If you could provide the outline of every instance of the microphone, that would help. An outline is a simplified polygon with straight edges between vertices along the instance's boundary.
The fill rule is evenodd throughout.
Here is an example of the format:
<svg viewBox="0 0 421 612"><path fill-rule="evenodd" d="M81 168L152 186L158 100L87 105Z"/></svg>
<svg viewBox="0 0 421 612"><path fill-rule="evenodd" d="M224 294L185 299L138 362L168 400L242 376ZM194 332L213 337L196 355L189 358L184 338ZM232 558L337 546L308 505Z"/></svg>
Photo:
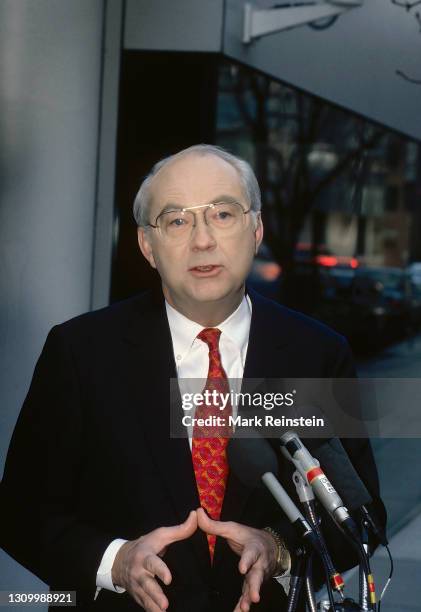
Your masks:
<svg viewBox="0 0 421 612"><path fill-rule="evenodd" d="M306 468L311 470L310 464L317 459L316 463L320 469L319 460L324 469L323 473L325 480L317 484L325 495L329 496L329 488L338 493L337 503L343 498L343 505L352 512L357 511L362 518L368 522L374 535L383 546L387 545L388 541L384 530L380 527L378 519L372 507L366 508L372 503L372 498L365 485L359 476L341 442L337 437L326 440L308 439L307 444L310 451L304 446L298 436L292 432L287 432L281 439L281 452L296 465L288 450L288 444L296 440L301 447L300 453L295 455L294 459L299 460L301 464L301 470L296 466L308 483ZM330 487L327 484L327 490L322 488L323 482L329 483ZM313 482L312 486L316 494L316 488Z"/></svg>
<svg viewBox="0 0 421 612"><path fill-rule="evenodd" d="M244 485L253 488L259 484L264 473L269 472L277 472L278 468L278 463L277 456L275 451L266 440L260 437L250 438L232 437L227 446L227 456L230 469ZM239 428L236 428L236 435L237 435Z"/></svg>
<svg viewBox="0 0 421 612"><path fill-rule="evenodd" d="M293 526L297 534L302 540L304 544L309 544L322 557L324 552L317 536L310 524L304 517L272 472L267 472L262 475L262 480L273 496Z"/></svg>
<svg viewBox="0 0 421 612"><path fill-rule="evenodd" d="M317 498L325 509L341 529L359 543L362 542L358 528L341 498L321 468L319 463L309 452L295 432L290 431L282 435L280 439L281 447L281 451L286 458L294 464L296 468L312 487Z"/></svg>
<svg viewBox="0 0 421 612"><path fill-rule="evenodd" d="M384 546L388 546L388 540L385 531L381 526L377 516L371 504L372 498L363 482L359 476L341 442L338 438L333 438L328 440L324 440L322 444L314 444L314 440L308 440L307 444L314 457L318 459L323 467L329 479L342 498L346 506L351 512L358 511L358 515L369 524L372 532L379 542Z"/></svg>
<svg viewBox="0 0 421 612"><path fill-rule="evenodd" d="M247 486L254 487L261 481L265 484L295 529L299 537L312 546L320 555L322 552L318 539L312 528L272 472L277 471L278 465L275 451L264 438L232 438L227 447L227 455L231 471Z"/></svg>
<svg viewBox="0 0 421 612"><path fill-rule="evenodd" d="M313 490L306 480L303 477L297 469L293 475L293 481L295 485L298 496L306 511L306 515L319 540L324 553L324 563L332 588L337 591L343 596L342 592L345 585L342 576L336 571L329 553L317 516L315 508L315 498Z"/></svg>
<svg viewBox="0 0 421 612"><path fill-rule="evenodd" d="M342 498L346 507L351 511L358 509L362 506L372 503L372 498L353 465L341 442L338 438L332 438L328 440L323 440L322 444L315 445L311 439L306 442L309 452L317 459L323 467L325 473L334 487L338 492Z"/></svg>
<svg viewBox="0 0 421 612"><path fill-rule="evenodd" d="M252 438L236 438L231 439L227 447L227 452L230 469L245 485L253 487L262 481L271 493L293 526L301 541L315 549L322 561L323 566L326 573L326 577L331 586L342 595L342 591L344 584L343 580L334 567L322 535L321 531L307 521L272 472L277 471L278 466L276 453L267 441L260 437ZM313 498L310 486L309 496Z"/></svg>

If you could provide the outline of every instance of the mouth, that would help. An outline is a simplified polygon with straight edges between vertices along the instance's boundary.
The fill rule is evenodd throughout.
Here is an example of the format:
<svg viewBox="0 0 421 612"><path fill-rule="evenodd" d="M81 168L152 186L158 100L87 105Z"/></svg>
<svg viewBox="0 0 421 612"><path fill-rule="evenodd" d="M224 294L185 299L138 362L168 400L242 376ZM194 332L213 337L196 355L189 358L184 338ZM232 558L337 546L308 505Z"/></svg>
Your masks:
<svg viewBox="0 0 421 612"><path fill-rule="evenodd" d="M217 265L203 265L199 266L196 266L189 269L189 272L196 276L203 277L216 276L221 270L223 266Z"/></svg>

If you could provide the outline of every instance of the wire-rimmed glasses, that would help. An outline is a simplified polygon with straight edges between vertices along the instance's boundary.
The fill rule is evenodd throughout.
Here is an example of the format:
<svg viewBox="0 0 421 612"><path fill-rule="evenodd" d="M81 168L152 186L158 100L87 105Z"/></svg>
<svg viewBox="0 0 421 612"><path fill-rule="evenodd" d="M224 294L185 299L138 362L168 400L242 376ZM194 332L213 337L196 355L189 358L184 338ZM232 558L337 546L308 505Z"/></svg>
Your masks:
<svg viewBox="0 0 421 612"><path fill-rule="evenodd" d="M196 210L203 209L204 223L216 232L222 234L231 234L242 230L245 226L246 215L250 212L251 209L245 210L239 202L233 201L231 202L219 202L176 209L163 210L157 217L154 224L150 223L147 225L157 230L162 237L172 242L184 241L189 239L196 224Z"/></svg>

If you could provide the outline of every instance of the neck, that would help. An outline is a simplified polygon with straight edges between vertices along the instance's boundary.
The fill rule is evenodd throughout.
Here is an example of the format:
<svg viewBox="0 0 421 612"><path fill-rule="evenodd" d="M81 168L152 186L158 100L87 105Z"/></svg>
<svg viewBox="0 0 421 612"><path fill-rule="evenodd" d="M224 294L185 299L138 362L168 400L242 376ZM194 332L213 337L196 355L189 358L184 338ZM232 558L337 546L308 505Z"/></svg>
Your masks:
<svg viewBox="0 0 421 612"><path fill-rule="evenodd" d="M163 292L166 300L173 308L190 320L195 322L204 327L216 327L225 320L237 309L243 298L245 293L244 284L236 293L220 300L206 302L194 303L181 301L174 298L165 286L163 286Z"/></svg>

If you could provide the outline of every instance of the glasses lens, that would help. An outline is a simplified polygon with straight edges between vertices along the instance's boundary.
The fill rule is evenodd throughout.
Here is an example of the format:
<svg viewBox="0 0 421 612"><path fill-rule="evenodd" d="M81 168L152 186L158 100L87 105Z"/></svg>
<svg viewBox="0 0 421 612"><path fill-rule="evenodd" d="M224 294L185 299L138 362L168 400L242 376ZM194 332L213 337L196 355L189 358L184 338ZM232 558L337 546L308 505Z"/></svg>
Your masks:
<svg viewBox="0 0 421 612"><path fill-rule="evenodd" d="M240 204L234 203L227 203L221 202L206 210L206 217L207 223L216 229L220 230L231 229L236 229L237 227L241 227L244 221L244 211Z"/></svg>
<svg viewBox="0 0 421 612"><path fill-rule="evenodd" d="M157 225L162 234L171 238L187 236L190 234L194 221L194 215L189 211L169 211L161 214L157 220Z"/></svg>

